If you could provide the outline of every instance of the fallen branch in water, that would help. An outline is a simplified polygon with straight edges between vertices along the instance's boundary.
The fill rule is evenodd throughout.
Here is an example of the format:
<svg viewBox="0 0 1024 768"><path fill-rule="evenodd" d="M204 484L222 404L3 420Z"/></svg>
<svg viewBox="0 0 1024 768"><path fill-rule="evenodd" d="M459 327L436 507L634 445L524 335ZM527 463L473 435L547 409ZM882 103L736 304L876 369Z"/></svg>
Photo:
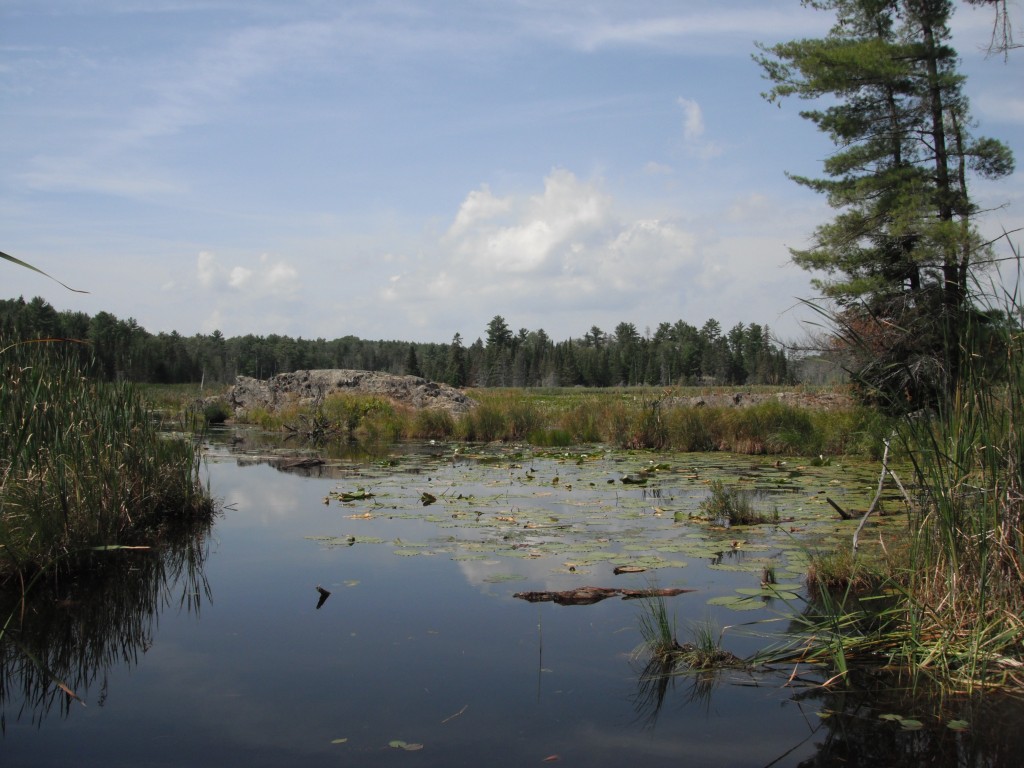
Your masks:
<svg viewBox="0 0 1024 768"><path fill-rule="evenodd" d="M624 599L633 599L655 597L668 597L695 591L691 589L667 588L637 589L609 588L587 586L564 591L536 591L515 593L513 597L531 602L554 602L561 605L589 605L614 596L620 596Z"/></svg>

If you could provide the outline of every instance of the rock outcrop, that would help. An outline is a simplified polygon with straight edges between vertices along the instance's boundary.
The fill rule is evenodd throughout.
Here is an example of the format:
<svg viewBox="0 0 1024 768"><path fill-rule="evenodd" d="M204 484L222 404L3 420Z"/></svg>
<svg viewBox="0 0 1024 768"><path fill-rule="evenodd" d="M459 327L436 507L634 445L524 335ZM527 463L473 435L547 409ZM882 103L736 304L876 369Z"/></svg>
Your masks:
<svg viewBox="0 0 1024 768"><path fill-rule="evenodd" d="M467 412L476 404L458 389L414 376L402 376L378 372L355 370L322 369L318 370L303 370L277 375L265 381L240 375L227 395L227 401L238 419L244 420L249 411L257 407L274 410L286 404L301 403L312 403L321 398L340 392L348 392L381 396L400 404L418 408L444 409L456 415Z"/></svg>

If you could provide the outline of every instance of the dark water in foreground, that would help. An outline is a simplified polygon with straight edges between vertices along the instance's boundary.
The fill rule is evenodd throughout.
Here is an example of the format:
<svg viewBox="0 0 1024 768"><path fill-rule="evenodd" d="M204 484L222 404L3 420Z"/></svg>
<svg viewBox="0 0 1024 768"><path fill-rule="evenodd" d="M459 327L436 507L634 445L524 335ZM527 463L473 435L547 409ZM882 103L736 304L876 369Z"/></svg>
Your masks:
<svg viewBox="0 0 1024 768"><path fill-rule="evenodd" d="M683 636L688 622L710 620L719 627L779 617L778 600L753 611L734 612L706 602L759 580L743 560L699 557L724 544L674 520L672 510L695 508L703 486L671 476L639 488L590 478L621 478L628 468L608 456L582 467L549 456L463 465L433 448L424 460L352 464L311 478L248 460L242 466L224 446L213 448L207 470L212 491L227 505L221 520L185 554L158 567L143 557L98 589L117 608L86 609L76 597L39 612L38 633L58 648L49 663L86 703L71 702L7 647L0 766L517 766L551 764L590 766L1007 765L1021 747L1019 727L994 727L1001 719L1019 717L1020 709L978 712L970 730L956 733L936 721L913 733L877 718L891 707L910 718L921 705L877 695L833 697L782 672L724 672L714 681L676 676L661 689L643 681L637 601L610 599L587 607L526 602L513 593L582 585L648 587L653 572L659 586L696 589L667 603ZM666 550L665 541L693 534L693 547L645 574L613 576L611 565ZM733 628L725 632L726 648L743 656L767 641ZM746 533L753 560L773 556L784 566L787 551L771 542L759 551L756 533ZM329 493L371 488L375 498L343 505ZM122 601L115 593L134 578L149 581ZM523 530L523 520L547 519L553 528ZM585 544L597 532L608 558ZM317 584L332 592L319 610ZM487 517L515 519L503 528ZM778 625L754 625L761 636ZM440 500L423 506L425 490Z"/></svg>

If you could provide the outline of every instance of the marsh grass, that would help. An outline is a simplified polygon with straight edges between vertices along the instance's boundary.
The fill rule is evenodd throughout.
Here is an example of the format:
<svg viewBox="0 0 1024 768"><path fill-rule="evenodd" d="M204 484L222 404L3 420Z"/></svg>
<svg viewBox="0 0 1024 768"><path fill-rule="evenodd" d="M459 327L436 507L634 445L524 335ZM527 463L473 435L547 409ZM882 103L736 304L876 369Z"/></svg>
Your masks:
<svg viewBox="0 0 1024 768"><path fill-rule="evenodd" d="M883 437L892 431L884 417L864 408L820 410L773 402L741 407L699 407L678 404L682 390L672 390L672 398L653 390L507 389L474 389L467 392L477 404L468 414L456 415L442 411L412 409L374 396L345 393L328 395L320 406L293 403L273 412L254 408L246 420L265 429L282 430L317 410L349 440L369 436L379 440L391 435L407 439L447 439L472 442L524 442L548 447L603 443L631 449L658 449L689 452L724 451L751 454L782 453L820 456L874 454Z"/></svg>
<svg viewBox="0 0 1024 768"><path fill-rule="evenodd" d="M769 513L759 511L755 508L754 495L750 490L727 486L722 480L714 479L709 486L710 494L700 502L700 508L704 516L723 525L731 526L775 523L779 521L778 509L774 509Z"/></svg>
<svg viewBox="0 0 1024 768"><path fill-rule="evenodd" d="M854 554L850 548L842 547L831 551L815 552L810 555L806 581L809 593L814 598L847 593L855 595L862 595L877 591L888 581L893 583L901 579L900 575L892 570L895 564L887 559L872 558Z"/></svg>
<svg viewBox="0 0 1024 768"><path fill-rule="evenodd" d="M681 648L676 637L675 618L669 616L665 599L659 596L642 599L638 619L638 627L643 643L636 651L635 656L648 655L654 659L661 661L672 658Z"/></svg>
<svg viewBox="0 0 1024 768"><path fill-rule="evenodd" d="M214 503L199 481L199 452L191 441L168 438L132 385L98 383L83 374L61 343L7 343L0 354L0 579L26 578L46 568L55 574L72 567L87 553L114 546L150 544L160 539L161 529L183 519L212 516Z"/></svg>
<svg viewBox="0 0 1024 768"><path fill-rule="evenodd" d="M957 340L961 365L956 381L934 411L917 412L897 424L897 436L914 467L916 494L906 529L887 553L884 568L876 572L863 568L862 561L839 553L813 562L816 606L797 622L804 644L795 657L826 662L842 677L852 662L898 669L914 680L925 675L945 690L968 691L995 687L1019 689L1024 683L1024 433L1024 309L1016 293L1001 297L1002 306L985 305L985 296L974 297L987 311L971 315Z"/></svg>
<svg viewBox="0 0 1024 768"><path fill-rule="evenodd" d="M674 674L682 669L698 671L746 666L742 660L722 648L723 632L711 620L687 622L688 638L686 642L679 643L676 632L675 618L669 616L665 598L660 596L642 599L638 619L638 628L643 641L633 654L635 658L648 657L647 667L651 669L651 662L655 662L654 668Z"/></svg>

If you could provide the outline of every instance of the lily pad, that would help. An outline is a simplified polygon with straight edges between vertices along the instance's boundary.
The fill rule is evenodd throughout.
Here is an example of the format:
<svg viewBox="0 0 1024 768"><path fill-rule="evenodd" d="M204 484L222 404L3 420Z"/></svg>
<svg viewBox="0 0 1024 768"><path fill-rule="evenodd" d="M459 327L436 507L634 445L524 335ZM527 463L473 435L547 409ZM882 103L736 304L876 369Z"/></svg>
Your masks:
<svg viewBox="0 0 1024 768"><path fill-rule="evenodd" d="M514 582L526 580L526 576L519 574L507 573L509 574L495 574L488 576L483 579L484 582L493 584L509 582Z"/></svg>
<svg viewBox="0 0 1024 768"><path fill-rule="evenodd" d="M735 596L721 596L708 599L707 604L732 609L730 610L744 611L761 609L765 607L763 601L751 597Z"/></svg>

